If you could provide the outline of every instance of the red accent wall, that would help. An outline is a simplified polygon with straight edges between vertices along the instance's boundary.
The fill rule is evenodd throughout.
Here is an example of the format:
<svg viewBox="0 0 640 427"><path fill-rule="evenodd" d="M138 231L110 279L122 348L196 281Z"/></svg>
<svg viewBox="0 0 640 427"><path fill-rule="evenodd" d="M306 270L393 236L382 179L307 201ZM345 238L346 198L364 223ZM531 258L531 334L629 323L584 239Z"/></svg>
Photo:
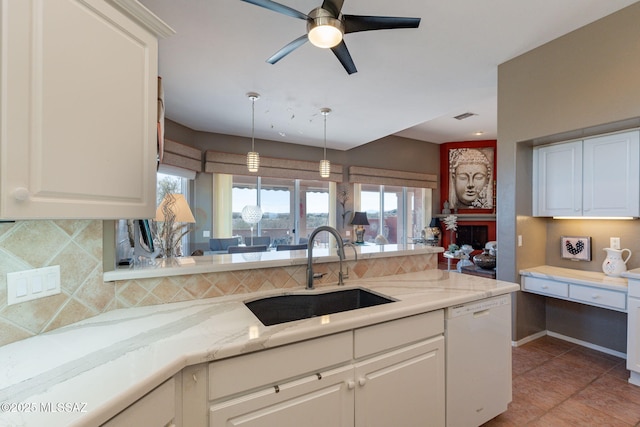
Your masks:
<svg viewBox="0 0 640 427"><path fill-rule="evenodd" d="M441 144L440 149L440 161L441 205L438 209L437 213L441 213L443 208L442 204L449 198L449 150L457 148L475 148L494 147L493 181L495 182L496 178L496 169L497 159L496 140L485 140L481 141L466 141L452 142ZM465 219L465 215L482 214L491 214L495 213L495 205L493 209L460 209L458 212L458 224L465 225L486 225L488 233L489 240L496 240L496 223L495 219L489 220ZM451 241L451 232L446 230L444 222L441 224L442 234L441 244L446 251ZM440 262L445 261L444 257L440 256ZM474 251L473 255L481 251ZM495 204L497 205L497 199Z"/></svg>

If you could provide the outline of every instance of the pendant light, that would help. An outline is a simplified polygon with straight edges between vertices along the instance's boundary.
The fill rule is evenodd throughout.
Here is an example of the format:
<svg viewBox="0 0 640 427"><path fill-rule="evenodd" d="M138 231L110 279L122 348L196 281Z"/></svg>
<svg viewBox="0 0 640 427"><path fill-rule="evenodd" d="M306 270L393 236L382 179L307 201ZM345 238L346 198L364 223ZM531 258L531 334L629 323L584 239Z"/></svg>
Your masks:
<svg viewBox="0 0 640 427"><path fill-rule="evenodd" d="M252 127L251 142L252 140L251 151L247 155L247 161L246 161L249 172L258 172L260 160L259 153L255 151L255 140L254 136L255 130L255 101L260 98L260 94L253 92L248 92L247 96L252 102Z"/></svg>
<svg viewBox="0 0 640 427"><path fill-rule="evenodd" d="M328 178L331 172L331 168L330 161L326 157L326 125L327 115L331 112L331 108L321 108L321 113L324 117L324 158L320 161L319 168L320 176L323 178Z"/></svg>

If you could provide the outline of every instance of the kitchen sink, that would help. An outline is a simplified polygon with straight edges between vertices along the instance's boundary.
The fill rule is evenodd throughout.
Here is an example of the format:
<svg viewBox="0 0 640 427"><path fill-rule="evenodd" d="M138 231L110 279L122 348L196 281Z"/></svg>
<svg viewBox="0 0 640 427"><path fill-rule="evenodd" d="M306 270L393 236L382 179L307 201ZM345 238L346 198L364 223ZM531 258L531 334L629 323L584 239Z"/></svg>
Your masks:
<svg viewBox="0 0 640 427"><path fill-rule="evenodd" d="M289 294L263 298L244 302L245 304L263 324L268 326L303 319L374 306L394 302L394 300L384 296L359 288L339 290L329 292L309 294Z"/></svg>

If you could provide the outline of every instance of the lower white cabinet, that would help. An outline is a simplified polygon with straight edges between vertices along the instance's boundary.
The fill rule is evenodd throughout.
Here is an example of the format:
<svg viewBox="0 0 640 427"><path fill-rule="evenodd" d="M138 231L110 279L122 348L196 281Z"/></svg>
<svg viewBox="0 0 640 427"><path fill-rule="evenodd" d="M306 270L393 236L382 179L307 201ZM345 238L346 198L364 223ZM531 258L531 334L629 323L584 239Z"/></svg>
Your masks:
<svg viewBox="0 0 640 427"><path fill-rule="evenodd" d="M159 427L175 427L174 421L176 416L175 389L175 379L171 378L138 400L114 417L102 425L102 427L127 427L136 426Z"/></svg>
<svg viewBox="0 0 640 427"><path fill-rule="evenodd" d="M445 387L444 320L443 310L439 310L338 334L212 363L209 366L209 427L236 426L251 427L346 426L386 427L395 425L406 427L445 426ZM344 359L348 351L348 359L341 364L336 362ZM286 373L290 376L277 378Z"/></svg>
<svg viewBox="0 0 640 427"><path fill-rule="evenodd" d="M445 372L444 337L440 336L412 345L355 364L355 427L384 427L393 426L414 427L445 426Z"/></svg>
<svg viewBox="0 0 640 427"><path fill-rule="evenodd" d="M210 409L210 426L275 427L325 426L344 427L353 426L354 397L351 385L353 376L351 367L347 366L330 371L308 376L241 396L233 399L212 405Z"/></svg>
<svg viewBox="0 0 640 427"><path fill-rule="evenodd" d="M628 294L627 341L627 359L626 366L630 373L629 382L635 385L640 386L640 298L640 280L628 279L628 286L629 290Z"/></svg>

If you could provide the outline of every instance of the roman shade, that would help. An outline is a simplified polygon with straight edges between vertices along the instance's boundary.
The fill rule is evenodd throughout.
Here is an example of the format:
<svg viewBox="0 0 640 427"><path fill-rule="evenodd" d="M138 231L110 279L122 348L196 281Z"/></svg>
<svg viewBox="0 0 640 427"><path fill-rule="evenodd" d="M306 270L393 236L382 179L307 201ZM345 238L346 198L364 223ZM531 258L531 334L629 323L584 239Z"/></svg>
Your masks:
<svg viewBox="0 0 640 427"><path fill-rule="evenodd" d="M295 179L318 180L325 180L337 182L341 182L343 178L343 169L341 165L331 163L331 172L329 178L321 178L319 172L319 163L316 161L307 161L268 157L261 157L259 172L254 173L247 171L246 160L246 156L242 154L225 153L216 151L206 151L205 172L234 175L252 175L264 177Z"/></svg>
<svg viewBox="0 0 640 427"><path fill-rule="evenodd" d="M396 186L422 188L426 188L437 189L437 174L432 174L372 168L356 166L349 166L349 182L352 183Z"/></svg>
<svg viewBox="0 0 640 427"><path fill-rule="evenodd" d="M164 165L171 166L196 172L202 172L202 153L199 149L174 141L165 138L164 149L164 153L161 162Z"/></svg>

